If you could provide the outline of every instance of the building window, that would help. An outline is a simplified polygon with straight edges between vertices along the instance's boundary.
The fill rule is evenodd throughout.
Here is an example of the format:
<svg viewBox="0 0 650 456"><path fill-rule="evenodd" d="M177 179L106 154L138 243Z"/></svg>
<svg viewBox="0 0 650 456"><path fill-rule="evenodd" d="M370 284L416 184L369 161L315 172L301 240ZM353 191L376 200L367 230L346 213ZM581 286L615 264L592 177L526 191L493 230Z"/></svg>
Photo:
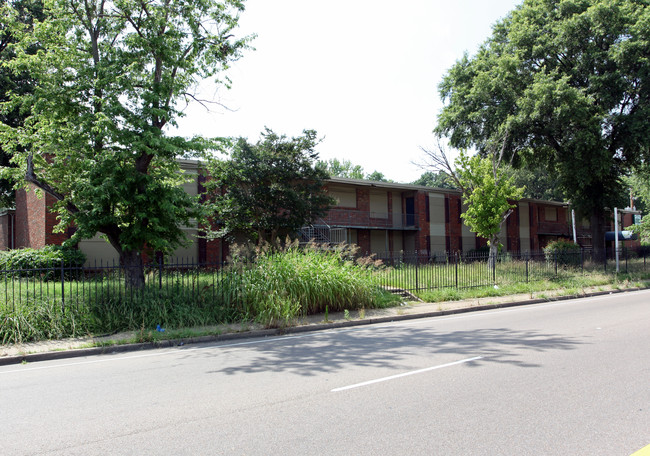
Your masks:
<svg viewBox="0 0 650 456"><path fill-rule="evenodd" d="M545 221L549 221L556 222L558 219L557 208L555 207L546 207L545 210Z"/></svg>

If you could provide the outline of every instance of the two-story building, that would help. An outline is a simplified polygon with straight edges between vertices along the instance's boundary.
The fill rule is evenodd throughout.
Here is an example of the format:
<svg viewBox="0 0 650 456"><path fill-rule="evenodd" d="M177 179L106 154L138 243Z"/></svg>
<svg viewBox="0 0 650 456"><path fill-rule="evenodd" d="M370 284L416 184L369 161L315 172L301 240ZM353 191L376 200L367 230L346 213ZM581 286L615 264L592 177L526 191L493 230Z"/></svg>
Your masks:
<svg viewBox="0 0 650 456"><path fill-rule="evenodd" d="M361 253L385 254L389 252L428 252L431 256L449 252L466 252L486 246L486 240L476 237L463 222L461 215L464 209L460 191L414 185L341 178L332 178L326 181L326 190L337 202L326 215L302 231L303 239L312 238L322 242L344 242L358 244ZM516 205L503 227L500 238L505 250L513 252L531 252L540 250L551 241L561 238L573 239L571 210L568 203L523 199L512 203ZM53 229L57 223L56 215L49 210L54 201L49 194L39 198L35 192L17 191L16 208L0 212L0 249L28 247L39 248L49 244L59 244L68 239L72 232L54 233ZM172 257L188 262L212 263L224 261L228 254L228 244L222 240L207 240L201 236L200 227L186 227L189 243L176 251ZM81 241L77 247L86 254L89 264L118 262L117 252L98 234L91 239ZM184 186L185 190L192 195L201 194L203 178L199 161L183 160L180 164L188 179ZM592 245L588 220L576 220L577 242L586 248ZM622 226L632 225L632 211L623 211L621 216Z"/></svg>

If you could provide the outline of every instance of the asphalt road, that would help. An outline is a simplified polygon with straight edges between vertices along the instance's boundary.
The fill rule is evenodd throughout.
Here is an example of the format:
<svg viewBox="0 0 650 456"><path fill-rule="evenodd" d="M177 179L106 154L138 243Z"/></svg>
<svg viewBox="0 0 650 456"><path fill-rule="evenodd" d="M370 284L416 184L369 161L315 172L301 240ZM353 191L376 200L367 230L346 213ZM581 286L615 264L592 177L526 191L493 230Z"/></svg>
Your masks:
<svg viewBox="0 0 650 456"><path fill-rule="evenodd" d="M638 292L444 317L248 341L0 367L0 455L30 454L77 455L131 454L290 455L318 454L373 455L588 455L627 456L650 443L650 292Z"/></svg>

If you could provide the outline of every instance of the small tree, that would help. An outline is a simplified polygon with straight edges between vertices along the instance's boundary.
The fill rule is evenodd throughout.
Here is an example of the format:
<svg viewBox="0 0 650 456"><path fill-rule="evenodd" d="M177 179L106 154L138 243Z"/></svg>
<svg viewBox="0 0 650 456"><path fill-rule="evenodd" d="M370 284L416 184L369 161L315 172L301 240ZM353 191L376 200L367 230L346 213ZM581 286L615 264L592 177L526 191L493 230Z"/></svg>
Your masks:
<svg viewBox="0 0 650 456"><path fill-rule="evenodd" d="M508 176L500 165L503 157L503 147L499 154L491 154L487 157L482 157L478 155L470 156L461 151L460 155L455 162L455 168L449 161L443 147L439 144L436 152L425 150L428 160L428 165L438 171L445 171L461 191L463 202L467 205L467 209L461 216L471 231L482 237L487 239L490 250L489 265L493 266L497 254L499 242L498 236L505 221L516 206L508 201L522 198L524 188L518 188L514 185L512 176Z"/></svg>
<svg viewBox="0 0 650 456"><path fill-rule="evenodd" d="M293 236L299 229L324 214L334 202L326 193L322 182L328 177L326 172L315 164L318 155L314 149L318 142L315 131L305 130L302 136L289 139L267 129L255 145L240 137L234 146L230 158L226 160L211 160L207 166L211 178L205 185L213 201L213 207L218 226L211 234L212 237L224 237L234 240L242 237L259 244L269 240L273 243L278 237Z"/></svg>

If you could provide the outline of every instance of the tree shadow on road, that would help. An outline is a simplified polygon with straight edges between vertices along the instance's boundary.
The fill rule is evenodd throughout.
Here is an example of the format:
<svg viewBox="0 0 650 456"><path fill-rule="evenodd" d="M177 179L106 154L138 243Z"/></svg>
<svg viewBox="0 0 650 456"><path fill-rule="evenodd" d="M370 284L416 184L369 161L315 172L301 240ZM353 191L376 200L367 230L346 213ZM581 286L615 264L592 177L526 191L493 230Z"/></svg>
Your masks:
<svg viewBox="0 0 650 456"><path fill-rule="evenodd" d="M310 334L305 336L275 338L248 345L222 348L231 353L224 367L210 372L231 375L243 373L282 372L305 376L312 376L323 373L333 373L352 366L362 367L389 368L397 370L412 369L406 362L413 355L423 356L448 362L453 354L452 361L479 356L484 358L467 364L472 367L485 363L500 363L519 367L534 368L541 365L530 361L529 352L545 352L553 350L570 350L583 343L575 338L536 331L526 331L503 328L439 332L432 328L398 327L385 326L383 327L345 330ZM231 350L243 350L255 352L254 356L232 356ZM214 357L214 351L202 351L202 356Z"/></svg>

